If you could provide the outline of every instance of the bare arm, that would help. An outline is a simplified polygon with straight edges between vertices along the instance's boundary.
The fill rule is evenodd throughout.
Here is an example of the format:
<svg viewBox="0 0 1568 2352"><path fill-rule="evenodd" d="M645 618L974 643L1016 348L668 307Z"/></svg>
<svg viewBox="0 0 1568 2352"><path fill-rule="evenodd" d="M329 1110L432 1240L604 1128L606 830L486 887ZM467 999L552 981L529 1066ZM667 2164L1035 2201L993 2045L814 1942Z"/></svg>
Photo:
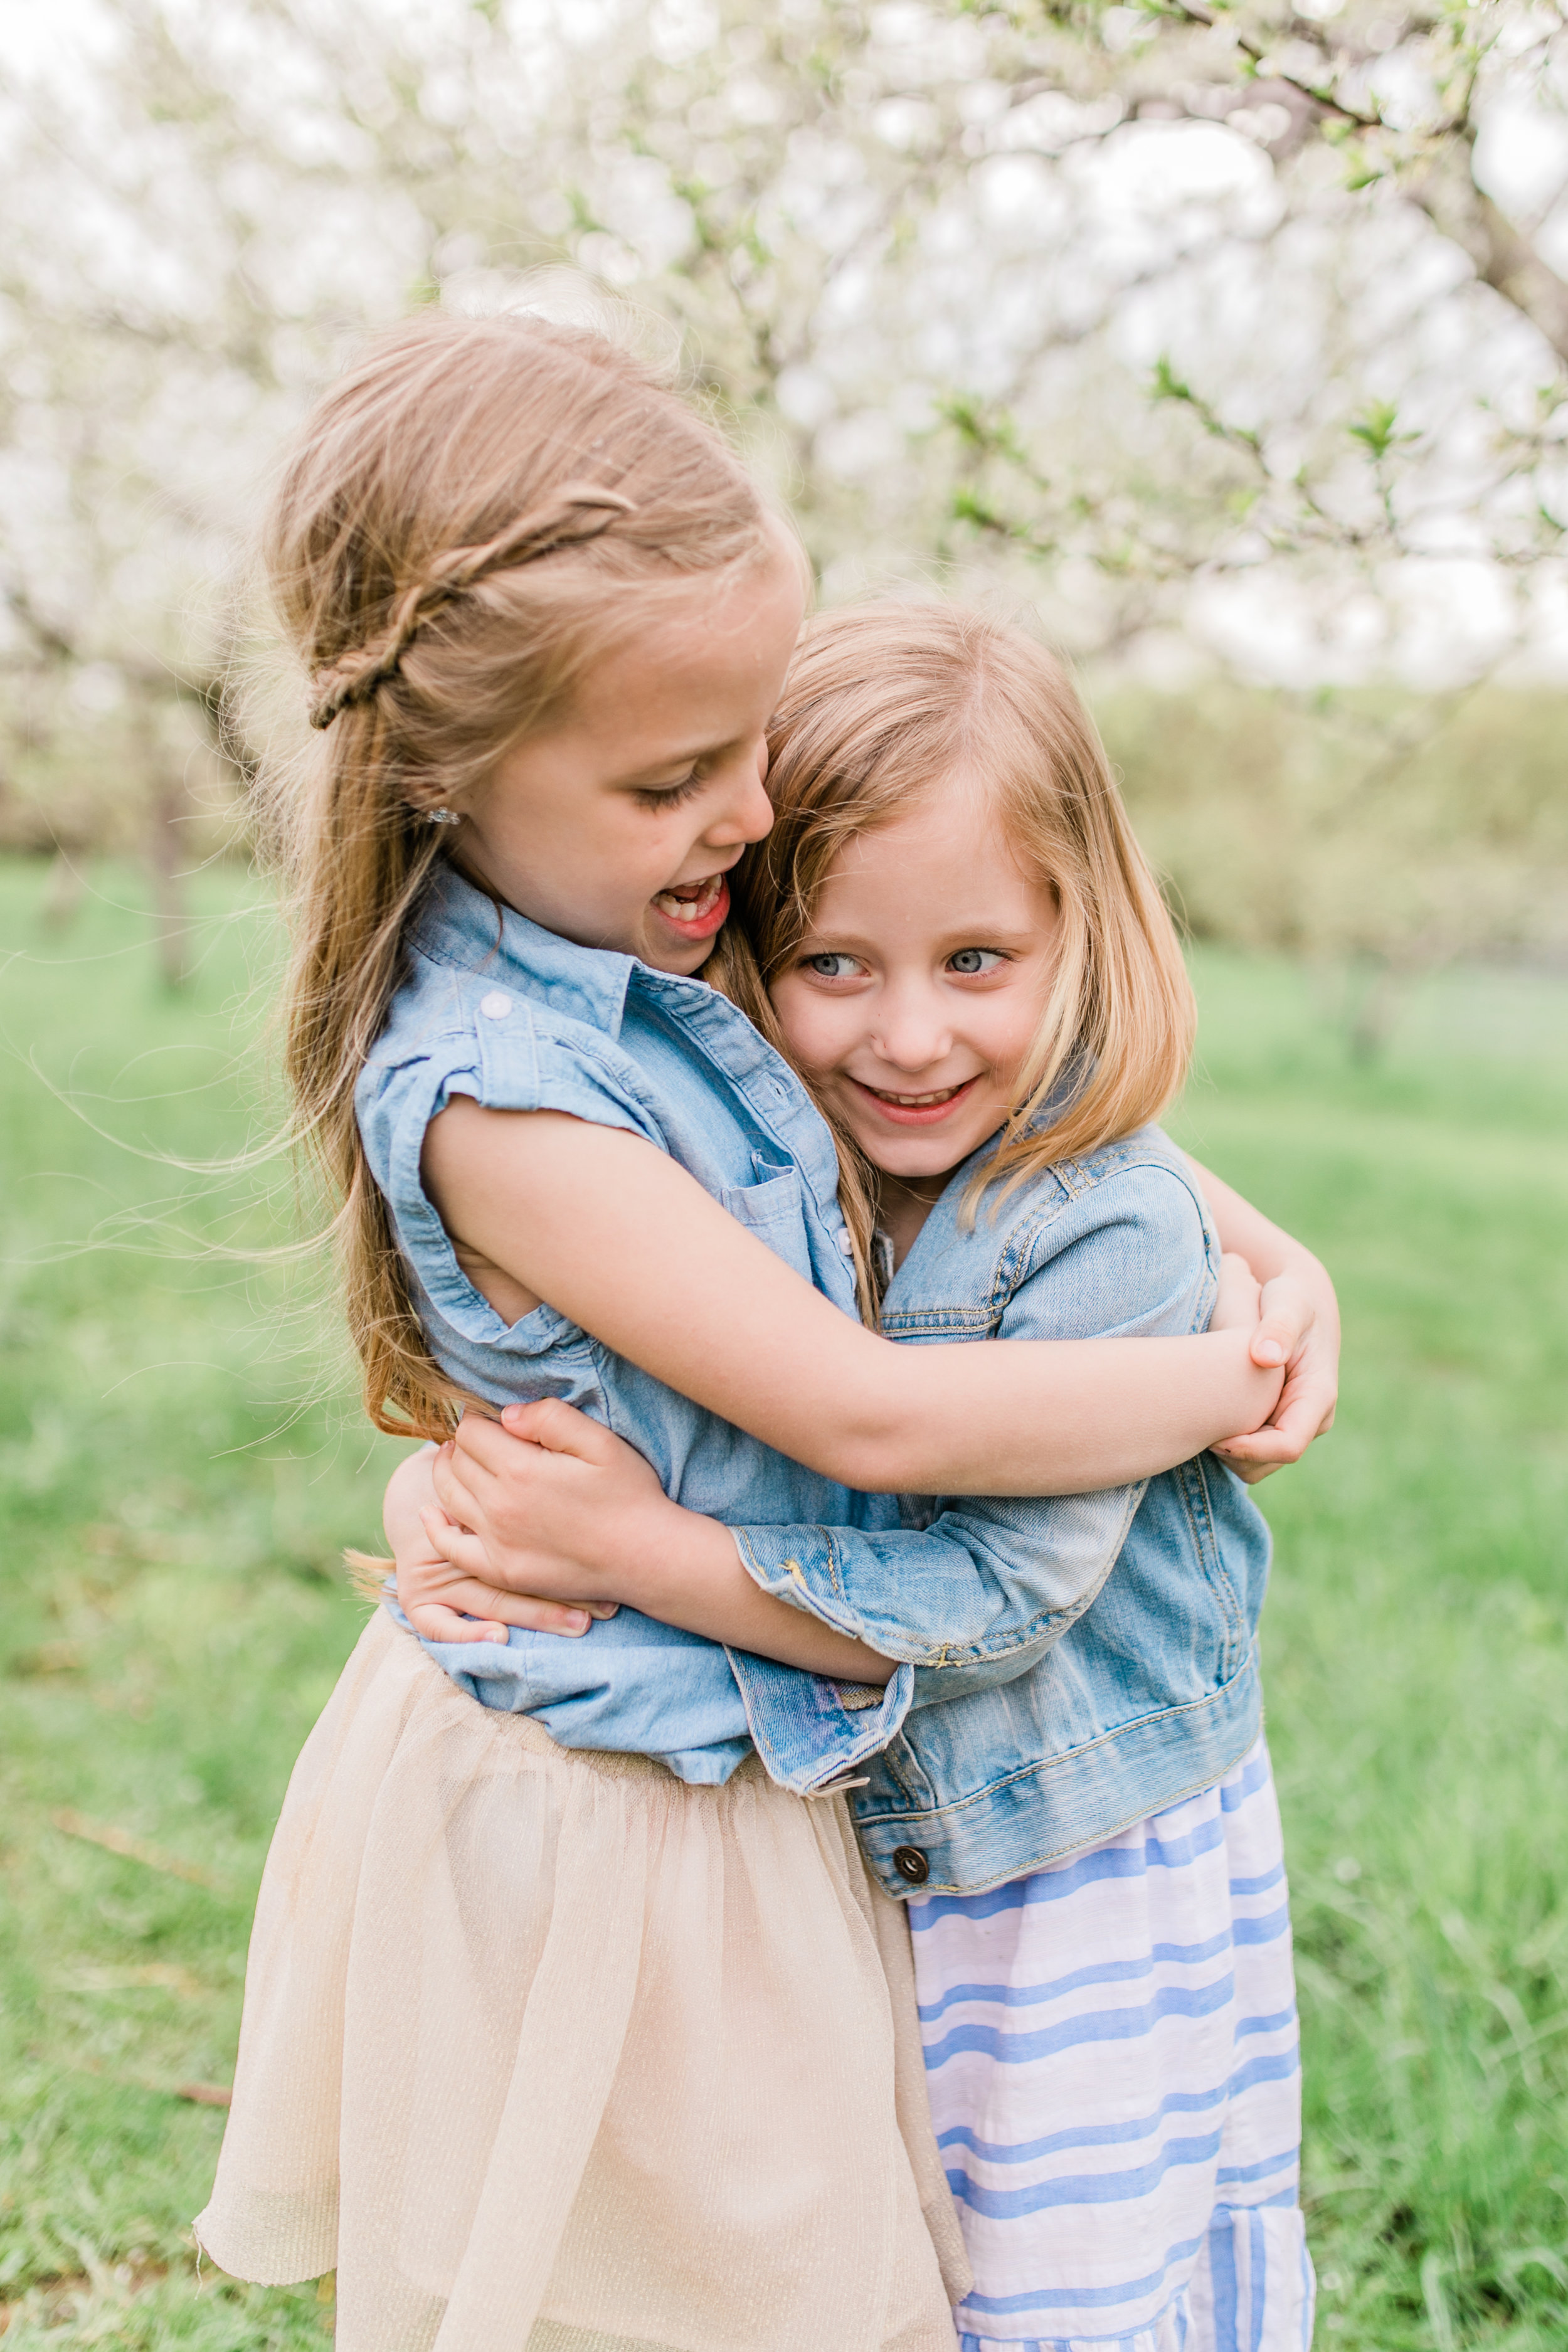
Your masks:
<svg viewBox="0 0 1568 2352"><path fill-rule="evenodd" d="M1284 1376L1252 1361L1245 1332L1194 1338L900 1347L857 1326L735 1221L669 1158L638 1138L552 1113L491 1112L465 1098L449 1105L426 1130L423 1180L455 1245L481 1289L492 1278L512 1313L541 1298L680 1393L822 1474L867 1492L1070 1493L1130 1483L1180 1463L1239 1430L1256 1430L1275 1406Z"/></svg>
<svg viewBox="0 0 1568 2352"><path fill-rule="evenodd" d="M1293 1307L1303 1297L1312 1313L1302 1346L1289 1355L1289 1373L1281 1395L1267 1423L1251 1434L1217 1443L1213 1450L1240 1475L1253 1482L1301 1457L1312 1441L1331 1427L1336 1411L1341 1330L1337 1298L1329 1274L1314 1255L1194 1160L1192 1166L1208 1202L1224 1250L1245 1258L1262 1285L1263 1336L1268 1332L1270 1313L1289 1295Z"/></svg>

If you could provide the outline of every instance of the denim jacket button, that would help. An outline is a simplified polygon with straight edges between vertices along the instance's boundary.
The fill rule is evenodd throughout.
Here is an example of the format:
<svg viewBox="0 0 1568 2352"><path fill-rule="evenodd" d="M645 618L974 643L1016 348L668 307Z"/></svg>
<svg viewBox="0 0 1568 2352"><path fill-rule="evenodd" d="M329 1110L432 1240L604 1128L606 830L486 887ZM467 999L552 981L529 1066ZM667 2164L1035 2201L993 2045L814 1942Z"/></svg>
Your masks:
<svg viewBox="0 0 1568 2352"><path fill-rule="evenodd" d="M901 1876L911 1885L923 1885L930 1876L930 1864L924 1853L912 1846L902 1845L893 1850L892 1858L894 1866Z"/></svg>

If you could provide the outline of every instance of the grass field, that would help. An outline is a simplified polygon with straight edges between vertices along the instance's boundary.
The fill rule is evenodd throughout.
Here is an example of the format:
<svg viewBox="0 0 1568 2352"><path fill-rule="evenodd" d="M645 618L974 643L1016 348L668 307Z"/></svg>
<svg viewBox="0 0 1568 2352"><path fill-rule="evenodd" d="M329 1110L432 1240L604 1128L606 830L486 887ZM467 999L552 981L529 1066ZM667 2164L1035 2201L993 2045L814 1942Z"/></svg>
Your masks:
<svg viewBox="0 0 1568 2352"><path fill-rule="evenodd" d="M195 2272L187 2221L205 2198L223 2116L178 2090L230 2078L250 1901L289 1766L361 1622L336 1567L342 1545L373 1538L390 1448L360 1427L302 1279L200 1246L262 1244L284 1230L247 1180L183 1176L157 1157L232 1153L264 1125L246 1054L269 941L259 896L222 877L205 886L197 978L177 999L159 992L137 883L110 871L69 931L44 927L42 866L0 866L0 1138L6 1211L0 1264L0 2322L12 2347L312 2347L331 2335L331 2284L266 2293ZM1266 1632L1271 1729L1290 1851L1307 2049L1307 2193L1322 2292L1320 2342L1351 2352L1561 2347L1568 2338L1568 1894L1562 1794L1568 1784L1568 1445L1563 1409L1568 1353L1568 984L1483 973L1436 979L1408 1000L1380 1066L1352 1066L1333 1005L1289 964L1202 957L1203 1066L1178 1122L1184 1139L1330 1258L1348 1311L1342 1425L1305 1466L1260 1490L1279 1541Z"/></svg>

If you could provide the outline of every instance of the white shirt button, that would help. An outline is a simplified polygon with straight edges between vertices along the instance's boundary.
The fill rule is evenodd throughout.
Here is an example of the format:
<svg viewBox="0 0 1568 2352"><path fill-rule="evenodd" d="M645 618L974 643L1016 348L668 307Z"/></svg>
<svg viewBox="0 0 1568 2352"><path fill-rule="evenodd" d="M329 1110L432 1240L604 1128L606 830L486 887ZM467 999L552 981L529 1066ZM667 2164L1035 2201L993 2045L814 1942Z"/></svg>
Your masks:
<svg viewBox="0 0 1568 2352"><path fill-rule="evenodd" d="M841 1253L847 1257L853 1257L854 1244L849 1232L847 1228L841 1230L837 1237L837 1245Z"/></svg>
<svg viewBox="0 0 1568 2352"><path fill-rule="evenodd" d="M511 1000L509 993L497 990L489 992L480 1000L479 1010L483 1016L493 1021L504 1020L510 1014L511 1008Z"/></svg>

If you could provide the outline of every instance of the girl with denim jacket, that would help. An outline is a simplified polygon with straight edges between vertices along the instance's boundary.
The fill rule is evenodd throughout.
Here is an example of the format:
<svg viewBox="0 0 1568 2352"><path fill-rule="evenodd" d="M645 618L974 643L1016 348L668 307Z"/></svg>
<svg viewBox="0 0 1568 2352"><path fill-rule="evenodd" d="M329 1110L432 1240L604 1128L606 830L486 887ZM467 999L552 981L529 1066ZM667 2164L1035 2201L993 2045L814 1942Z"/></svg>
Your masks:
<svg viewBox="0 0 1568 2352"><path fill-rule="evenodd" d="M1299 2058L1283 1855L1260 1713L1256 1633L1269 1558L1267 1528L1236 1478L1208 1455L1147 1479L1075 1496L906 1501L902 1526L704 1523L669 1508L630 1451L559 1414L516 1417L532 1448L482 1430L442 1475L443 1496L489 1547L432 1513L427 1532L458 1568L550 1591L562 1576L607 1601L626 1555L738 1551L759 1586L915 1671L911 1709L865 1765L853 1803L863 1847L885 1888L908 1895L933 2115L976 2276L958 2312L963 2352L1298 2348L1310 2341L1312 2285L1298 2204ZM773 1031L870 1171L887 1253L881 1328L907 1342L1201 1330L1215 1298L1218 1249L1192 1166L1150 1125L1121 1132L1148 1063L1171 961L1139 956L1150 916L1098 743L1066 680L1030 640L970 614L902 604L830 615L798 653L772 734L774 832L742 869L744 932L729 942L728 983Z"/></svg>
<svg viewBox="0 0 1568 2352"><path fill-rule="evenodd" d="M531 318L409 325L346 377L312 418L277 495L268 553L279 614L306 672L315 751L273 763L297 936L286 1036L299 1126L337 1195L344 1299L377 1423L438 1436L464 1406L547 1397L637 1432L681 1502L808 1523L889 1528L920 1465L954 1491L1089 1486L1145 1475L1273 1409L1294 1328L1133 1344L1011 1347L1005 1374L979 1350L900 1349L853 1318L858 1233L839 1210L835 1147L798 1080L737 1010L694 977L727 913L726 872L769 823L763 730L801 615L794 545L712 430L604 339ZM731 1551L722 1566L650 1578L660 1622L594 1618L577 1681L510 1707L481 1707L380 1610L296 1768L259 1896L232 2112L202 2242L232 2273L282 2282L337 2267L340 2352L920 2352L948 2346L964 2262L921 2095L906 1927L863 1861L837 1781L899 1725L915 1673L762 1590ZM592 1686L633 1682L653 1659L665 1684L722 1689L729 1708L620 1720ZM508 1604L526 1627L584 1623L592 1600ZM789 1786L767 1777L745 1732L760 1724Z"/></svg>

